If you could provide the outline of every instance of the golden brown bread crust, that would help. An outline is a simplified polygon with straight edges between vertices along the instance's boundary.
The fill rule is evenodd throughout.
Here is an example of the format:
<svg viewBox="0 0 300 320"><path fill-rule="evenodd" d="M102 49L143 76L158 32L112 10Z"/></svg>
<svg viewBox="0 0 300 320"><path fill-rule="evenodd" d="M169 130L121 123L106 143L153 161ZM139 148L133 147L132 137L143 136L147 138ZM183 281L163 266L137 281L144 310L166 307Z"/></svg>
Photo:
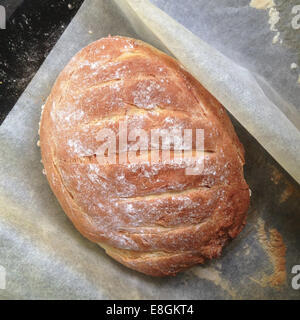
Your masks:
<svg viewBox="0 0 300 320"><path fill-rule="evenodd" d="M43 162L49 183L64 210L79 231L86 237L102 246L110 256L128 267L153 276L173 275L190 266L218 256L227 240L237 236L244 226L249 202L249 190L243 176L244 154L243 148L224 109L216 99L173 58L138 40L121 37L108 37L92 43L77 54L60 74L46 102L42 116L40 130L40 142ZM118 164L111 165L99 164L95 156L100 143L95 137L100 128L109 128L118 133L118 121L127 119L128 128L142 128L148 132L154 128L168 128L172 127L204 129L205 145L204 171L198 175L186 175L184 166L171 161L130 165Z"/></svg>

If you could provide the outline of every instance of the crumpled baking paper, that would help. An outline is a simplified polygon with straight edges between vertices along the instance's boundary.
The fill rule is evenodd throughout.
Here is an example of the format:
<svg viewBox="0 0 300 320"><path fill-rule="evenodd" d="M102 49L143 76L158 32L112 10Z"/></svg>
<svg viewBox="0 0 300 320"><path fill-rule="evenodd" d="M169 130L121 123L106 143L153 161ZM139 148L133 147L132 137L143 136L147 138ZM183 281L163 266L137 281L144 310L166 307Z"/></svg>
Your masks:
<svg viewBox="0 0 300 320"><path fill-rule="evenodd" d="M294 122L290 121L284 110L265 94L265 89L250 72L208 45L147 1L117 0L86 0L21 97L0 128L0 273L0 281L5 276L5 283L0 284L0 299L224 299L281 298L299 299L299 293L291 285L292 276L291 269L293 265L300 264L299 240L300 230L299 207L299 186L270 156L268 152L298 181L297 167L299 158L299 135ZM247 225L242 233L225 248L221 257L202 266L196 266L172 278L155 279L128 269L108 257L101 248L82 237L63 212L43 176L39 150L36 144L38 140L38 129L41 107L48 95L57 76L73 55L87 44L109 34L129 36L142 39L175 56L191 72L219 99L238 121L233 120L237 132L246 150L246 161L245 174L252 191L252 201ZM194 13L201 10L200 1L188 1ZM244 8L236 6L237 13Z"/></svg>

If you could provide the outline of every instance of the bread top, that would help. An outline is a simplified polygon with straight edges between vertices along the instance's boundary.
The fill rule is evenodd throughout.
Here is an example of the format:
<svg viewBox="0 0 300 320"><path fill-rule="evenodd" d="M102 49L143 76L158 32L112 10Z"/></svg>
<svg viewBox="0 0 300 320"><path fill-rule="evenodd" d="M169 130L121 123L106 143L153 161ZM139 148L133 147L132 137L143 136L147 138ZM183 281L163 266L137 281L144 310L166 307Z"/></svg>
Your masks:
<svg viewBox="0 0 300 320"><path fill-rule="evenodd" d="M174 59L142 41L116 36L101 39L91 44L75 55L59 76L46 102L41 120L40 135L42 159L50 186L67 214L81 233L91 240L111 249L111 255L131 267L132 251L154 258L152 254L165 255L183 254L186 267L189 259L194 261L219 254L221 248L228 238L236 236L244 224L246 211L249 204L249 191L243 175L244 150L222 105L192 76ZM136 164L100 164L96 156L98 148L103 143L97 139L97 133L104 128L110 129L118 135L120 121L127 121L128 132L132 129L143 129L150 135L151 129L204 129L204 171L197 175L185 175L186 164L160 159L154 163L147 161L150 148L142 151L146 161ZM197 253L197 259L185 258L188 253ZM127 141L129 149L135 143ZM156 273L150 268L148 273ZM130 249L131 257L127 257ZM126 154L127 150L120 151Z"/></svg>

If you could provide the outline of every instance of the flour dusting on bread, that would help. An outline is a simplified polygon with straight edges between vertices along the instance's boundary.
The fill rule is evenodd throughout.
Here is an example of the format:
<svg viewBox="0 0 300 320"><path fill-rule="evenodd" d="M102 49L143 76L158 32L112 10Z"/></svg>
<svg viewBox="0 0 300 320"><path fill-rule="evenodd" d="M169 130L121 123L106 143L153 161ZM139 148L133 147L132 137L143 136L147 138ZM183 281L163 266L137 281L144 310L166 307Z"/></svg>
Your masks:
<svg viewBox="0 0 300 320"><path fill-rule="evenodd" d="M153 276L173 275L191 266L219 256L224 245L243 229L249 204L249 189L243 174L244 150L222 105L174 59L141 41L122 37L108 37L95 42L83 49L72 59L59 76L46 102L41 121L40 132L40 143L43 162L49 183L64 210L79 231L87 238L101 245L110 256L128 267ZM111 133L117 138L116 145L120 144L122 136L119 131L120 123L126 123L129 132L134 129L150 134L154 130L173 130L177 132L200 129L204 131L204 143L203 158L193 159L193 153L197 146L192 144L192 150L184 150L187 157L180 160L182 143L178 136L164 142L171 147L171 159L165 159L159 154L155 161L151 161L151 144L138 151L141 160L137 163L107 163L98 161L97 153L104 141L98 138L100 129ZM120 149L113 155L119 159L136 151L136 141L128 139L128 148ZM186 175L186 169L199 164L204 164L203 170L198 175ZM164 147L159 143L152 146L161 153Z"/></svg>

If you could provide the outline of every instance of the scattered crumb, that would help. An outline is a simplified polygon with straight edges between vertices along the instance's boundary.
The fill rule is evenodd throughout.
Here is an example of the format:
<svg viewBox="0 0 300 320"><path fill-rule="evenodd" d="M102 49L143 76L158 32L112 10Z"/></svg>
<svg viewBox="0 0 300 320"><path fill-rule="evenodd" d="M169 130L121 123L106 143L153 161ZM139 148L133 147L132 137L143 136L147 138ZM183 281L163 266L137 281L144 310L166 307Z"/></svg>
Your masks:
<svg viewBox="0 0 300 320"><path fill-rule="evenodd" d="M282 173L275 167L271 168L273 169L271 175L271 181L273 181L273 183L277 185L280 181L282 177Z"/></svg>
<svg viewBox="0 0 300 320"><path fill-rule="evenodd" d="M244 251L244 255L247 256L250 254L250 248L248 244L247 244L243 247Z"/></svg>
<svg viewBox="0 0 300 320"><path fill-rule="evenodd" d="M93 34L93 31L91 30L88 31L89 34Z"/></svg>
<svg viewBox="0 0 300 320"><path fill-rule="evenodd" d="M277 32L275 36L273 38L272 43L274 44L278 42L279 40L280 32Z"/></svg>
<svg viewBox="0 0 300 320"><path fill-rule="evenodd" d="M251 7L261 10L265 10L274 6L275 5L273 0L251 0L250 5Z"/></svg>
<svg viewBox="0 0 300 320"><path fill-rule="evenodd" d="M69 3L68 5L68 9L71 10L74 8L72 4Z"/></svg>
<svg viewBox="0 0 300 320"><path fill-rule="evenodd" d="M289 184L287 186L281 194L280 197L279 202L282 203L284 202L293 194L294 190L293 186Z"/></svg>
<svg viewBox="0 0 300 320"><path fill-rule="evenodd" d="M290 67L292 69L297 69L298 67L299 66L295 63L292 63Z"/></svg>
<svg viewBox="0 0 300 320"><path fill-rule="evenodd" d="M270 24L270 30L273 31L278 31L276 27L277 22L278 23L280 19L279 12L276 8L272 7L271 9L270 7L269 14L269 19L268 23Z"/></svg>
<svg viewBox="0 0 300 320"><path fill-rule="evenodd" d="M275 4L273 0L252 0L249 5L254 8L261 10L266 10L268 9L269 18L268 22L270 26L270 30L274 32L276 32L276 34L273 38L272 43L274 44L278 42L281 44L282 43L282 39L280 39L280 33L276 27L276 25L280 20L280 15L278 10L276 9Z"/></svg>
<svg viewBox="0 0 300 320"><path fill-rule="evenodd" d="M40 140L37 141L37 146L40 147Z"/></svg>
<svg viewBox="0 0 300 320"><path fill-rule="evenodd" d="M268 286L277 287L286 283L287 276L286 273L286 247L284 243L283 239L280 233L274 228L269 230L268 235L265 229L265 223L260 217L258 220L258 237L259 241L264 249L268 255L273 265L273 273L270 275L264 275L261 280L256 280L263 286Z"/></svg>
<svg viewBox="0 0 300 320"><path fill-rule="evenodd" d="M271 169L272 170L271 175L271 181L276 185L278 185L280 183L281 186L284 186L284 189L280 195L279 202L279 203L283 203L284 202L296 191L292 184L290 183L288 179L286 179L283 175L276 167L272 166Z"/></svg>

